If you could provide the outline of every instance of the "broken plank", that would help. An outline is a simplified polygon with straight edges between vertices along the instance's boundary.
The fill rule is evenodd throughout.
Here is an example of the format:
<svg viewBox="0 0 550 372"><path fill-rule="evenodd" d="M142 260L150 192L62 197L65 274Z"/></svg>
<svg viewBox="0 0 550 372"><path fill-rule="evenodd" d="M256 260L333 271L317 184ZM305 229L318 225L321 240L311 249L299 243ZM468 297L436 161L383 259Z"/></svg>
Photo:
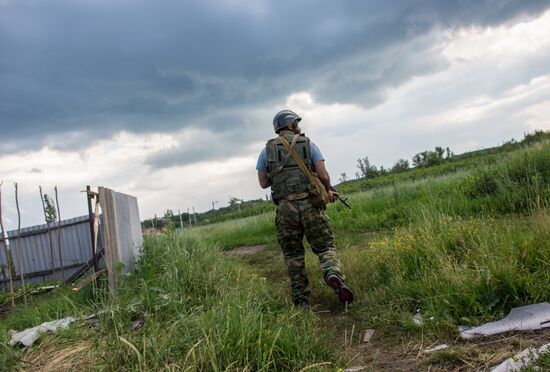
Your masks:
<svg viewBox="0 0 550 372"><path fill-rule="evenodd" d="M101 275L106 272L106 269L102 269L99 271L94 273L81 281L72 288L72 292L77 292L84 287L94 281Z"/></svg>

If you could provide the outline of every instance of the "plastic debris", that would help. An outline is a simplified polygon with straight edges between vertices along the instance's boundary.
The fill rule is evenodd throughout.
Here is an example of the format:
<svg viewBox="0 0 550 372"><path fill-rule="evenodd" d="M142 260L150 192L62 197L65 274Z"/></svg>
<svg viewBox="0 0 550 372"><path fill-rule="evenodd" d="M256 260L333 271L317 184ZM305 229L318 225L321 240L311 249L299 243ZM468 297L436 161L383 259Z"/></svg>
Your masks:
<svg viewBox="0 0 550 372"><path fill-rule="evenodd" d="M367 329L364 334L363 341L363 343L369 343L374 333L374 330L372 329Z"/></svg>
<svg viewBox="0 0 550 372"><path fill-rule="evenodd" d="M27 347L33 344L40 335L42 333L49 331L55 331L58 329L63 329L68 327L72 323L78 319L72 317L68 317L63 319L42 323L41 325L31 328L25 330L20 332L15 331L11 330L11 336L10 345L15 345L18 343L20 343Z"/></svg>
<svg viewBox="0 0 550 372"><path fill-rule="evenodd" d="M347 368L342 372L356 372L365 371L366 369L366 367L364 366L356 366L348 368Z"/></svg>
<svg viewBox="0 0 550 372"><path fill-rule="evenodd" d="M145 320L139 319L141 320L134 321L131 325L130 327L133 332L140 330L143 326L145 322Z"/></svg>
<svg viewBox="0 0 550 372"><path fill-rule="evenodd" d="M432 348L426 349L422 352L427 353L431 353L442 350L449 348L450 347L446 344L442 344L437 346L436 346Z"/></svg>
<svg viewBox="0 0 550 372"><path fill-rule="evenodd" d="M471 328L471 327L460 326L459 329L462 338L468 339L480 336L488 336L516 330L535 330L550 327L550 304L545 302L512 309L507 317L499 321L487 323L478 327Z"/></svg>
<svg viewBox="0 0 550 372"><path fill-rule="evenodd" d="M546 353L550 351L550 344L546 344L537 349L533 348L529 348L517 354L513 357L506 360L497 366L492 369L491 372L506 372L519 371L533 363L537 361L541 354Z"/></svg>

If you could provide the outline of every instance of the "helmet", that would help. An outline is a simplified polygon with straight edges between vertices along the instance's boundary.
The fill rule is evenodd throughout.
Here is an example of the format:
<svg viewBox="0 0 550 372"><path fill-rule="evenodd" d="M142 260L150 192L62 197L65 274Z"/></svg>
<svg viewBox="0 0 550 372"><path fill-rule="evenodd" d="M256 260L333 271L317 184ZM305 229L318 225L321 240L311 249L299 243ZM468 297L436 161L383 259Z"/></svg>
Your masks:
<svg viewBox="0 0 550 372"><path fill-rule="evenodd" d="M275 132L277 132L281 129L288 126L296 121L298 122L302 120L302 118L297 115L297 114L290 110L282 110L277 113L273 119L273 124Z"/></svg>

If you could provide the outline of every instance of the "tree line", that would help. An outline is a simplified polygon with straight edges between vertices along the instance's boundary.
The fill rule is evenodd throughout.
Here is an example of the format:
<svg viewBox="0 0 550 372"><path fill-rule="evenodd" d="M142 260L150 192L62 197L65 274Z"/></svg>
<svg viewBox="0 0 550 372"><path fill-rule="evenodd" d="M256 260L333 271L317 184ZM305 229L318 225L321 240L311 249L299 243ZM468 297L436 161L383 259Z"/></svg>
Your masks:
<svg viewBox="0 0 550 372"><path fill-rule="evenodd" d="M448 159L452 158L454 154L449 147L444 148L438 146L433 150L428 150L415 154L412 158L410 163L408 159L398 159L391 168L386 168L383 166L378 167L370 162L368 156L358 159L356 166L358 170L355 174L355 179L366 178L371 178L390 173L398 173L406 171L412 168L427 167L437 165ZM349 180L347 175L345 172L340 174L340 182L345 182Z"/></svg>

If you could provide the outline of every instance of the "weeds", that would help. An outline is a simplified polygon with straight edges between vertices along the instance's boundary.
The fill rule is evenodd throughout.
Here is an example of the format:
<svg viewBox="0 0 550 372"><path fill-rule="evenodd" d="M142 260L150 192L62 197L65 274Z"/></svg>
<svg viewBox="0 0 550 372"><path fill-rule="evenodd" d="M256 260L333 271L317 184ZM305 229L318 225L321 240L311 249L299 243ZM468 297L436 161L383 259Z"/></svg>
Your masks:
<svg viewBox="0 0 550 372"><path fill-rule="evenodd" d="M438 172L434 167L421 170L426 177L420 179L411 171L378 180L376 188L350 195L351 212L338 204L330 205L327 211L335 228L340 255L349 284L356 291L356 301L345 316L365 325L388 328L446 339L457 335L456 325L473 325L503 317L512 307L549 300L550 258L550 142L537 141L533 146L505 153L489 152L482 163L474 164L474 159L461 159L441 165ZM7 345L7 329L21 329L66 316L85 315L107 309L97 326L91 330L81 324L55 335L44 347L55 345L55 340L90 340L79 344L87 359L81 363L102 369L131 370L187 369L194 370L293 370L323 368L345 363L330 348L338 342L320 331L318 320L313 314L291 309L283 287L284 267L272 254L246 263L220 254L221 249L264 243L275 245L274 216L271 208L264 214L195 228L182 234L174 233L146 240L143 257L133 272L121 280L118 296L112 300L103 284L75 294L62 290L44 301L33 301L0 323L0 365L16 369L24 353ZM316 258L309 252L306 257L306 266L313 288L311 300L314 306L335 308L333 294L323 283ZM460 354L440 355L442 365L454 365L463 359ZM344 337L345 350L353 348L355 328L350 324L352 332ZM422 327L413 325L412 316L419 309L424 319ZM143 328L135 333L129 326L134 320L146 320ZM77 356L59 355L64 364L73 365Z"/></svg>
<svg viewBox="0 0 550 372"><path fill-rule="evenodd" d="M100 318L100 326L90 333L78 325L71 331L92 340L93 355L87 355L89 362L97 368L113 370L153 370L166 369L174 365L192 370L296 370L315 363L333 362L335 358L323 336L316 334L313 314L293 309L282 298L275 298L267 283L237 262L221 255L216 247L200 242L196 239L177 235L170 235L146 240L144 254L139 264L131 274L121 280L118 296L112 301L105 289L96 295L97 306L109 311ZM67 294L61 292L48 300L41 303L41 312L28 311L17 312L1 323L3 331L8 327L21 328L66 315L90 312L84 301L72 301ZM4 365L16 365L21 352L16 352L2 356ZM143 328L137 332L130 330L130 324L137 319L145 320ZM1 347L7 349L7 332L2 332L3 342ZM57 337L64 339L70 336L61 332Z"/></svg>

